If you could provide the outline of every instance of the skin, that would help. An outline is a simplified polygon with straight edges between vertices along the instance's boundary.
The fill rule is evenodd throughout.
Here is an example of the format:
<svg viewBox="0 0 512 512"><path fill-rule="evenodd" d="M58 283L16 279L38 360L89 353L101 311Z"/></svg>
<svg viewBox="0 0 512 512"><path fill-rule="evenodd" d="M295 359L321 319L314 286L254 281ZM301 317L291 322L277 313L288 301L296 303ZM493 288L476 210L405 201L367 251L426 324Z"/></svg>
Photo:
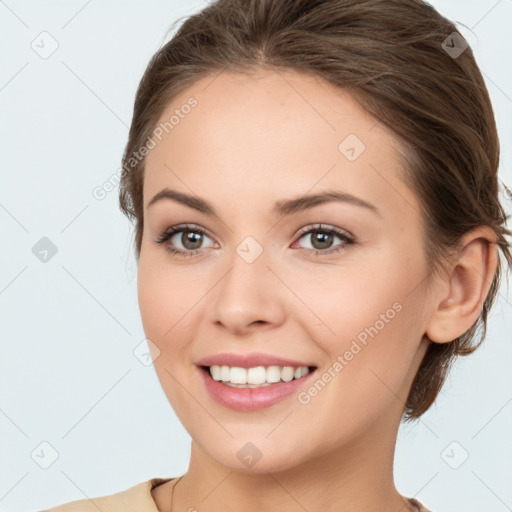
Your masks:
<svg viewBox="0 0 512 512"><path fill-rule="evenodd" d="M493 233L485 227L464 236L462 249L452 260L445 275L430 280L422 243L422 221L417 197L400 178L399 145L392 132L370 117L349 94L317 78L291 71L262 70L251 76L226 72L200 80L174 99L160 119L164 121L192 95L199 103L147 156L144 183L144 230L138 273L139 303L145 334L153 342L154 365L166 396L192 439L190 466L174 492L173 510L228 511L296 510L351 511L414 511L395 488L392 469L397 432L410 386L428 345L425 335L442 344L465 332L477 319L492 280L497 257ZM397 302L402 308L308 404L300 404L295 394L268 408L252 412L233 411L211 399L194 364L202 357L222 352L262 352L315 364L320 377L363 331ZM327 190L349 193L376 206L378 213L354 204L331 201L285 217L271 213L275 202ZM170 254L157 239L168 227L184 223L194 224L208 231L197 254L185 257ZM218 213L210 216L168 199L147 207L152 197L166 187L206 199ZM320 224L346 231L356 239L350 246L334 235L331 245L321 246L311 233L300 236L300 229ZM351 132L364 142L367 149L351 162L337 148ZM249 264L235 250L248 235L255 239L264 252ZM159 511L169 512L173 480L151 491ZM248 469L236 454L249 441L263 454L256 464ZM193 251L179 233L167 244L184 251ZM310 249L325 250L342 246L338 253L316 254Z"/></svg>

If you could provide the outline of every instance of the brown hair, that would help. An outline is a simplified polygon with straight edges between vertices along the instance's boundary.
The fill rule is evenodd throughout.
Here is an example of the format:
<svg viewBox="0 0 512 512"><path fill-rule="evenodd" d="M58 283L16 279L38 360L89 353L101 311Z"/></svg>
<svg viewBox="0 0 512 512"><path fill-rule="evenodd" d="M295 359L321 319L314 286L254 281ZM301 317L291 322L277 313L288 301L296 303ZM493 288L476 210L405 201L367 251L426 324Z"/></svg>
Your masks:
<svg viewBox="0 0 512 512"><path fill-rule="evenodd" d="M461 236L478 226L489 226L495 231L497 244L510 266L512 261L505 224L507 219L499 200L498 170L499 160L499 142L490 98L472 52L453 23L442 16L430 5L420 0L217 0L199 13L187 18L173 37L152 58L142 78L136 95L133 118L124 154L119 196L121 209L131 219L136 219L136 258L139 262L143 228L143 190L144 160L140 154L166 107L173 98L201 78L227 70L242 73L268 68L286 68L318 76L339 87L350 91L367 111L394 132L406 150L403 156L407 164L404 178L420 199L424 224L425 249L432 274L442 268L449 248L456 248ZM431 406L440 390L455 356L470 354L485 338L487 316L499 289L501 266L500 261L478 321L465 333L451 342L442 344L431 342L413 383L405 406L404 420L418 418ZM473 343L479 326L483 329L479 342Z"/></svg>

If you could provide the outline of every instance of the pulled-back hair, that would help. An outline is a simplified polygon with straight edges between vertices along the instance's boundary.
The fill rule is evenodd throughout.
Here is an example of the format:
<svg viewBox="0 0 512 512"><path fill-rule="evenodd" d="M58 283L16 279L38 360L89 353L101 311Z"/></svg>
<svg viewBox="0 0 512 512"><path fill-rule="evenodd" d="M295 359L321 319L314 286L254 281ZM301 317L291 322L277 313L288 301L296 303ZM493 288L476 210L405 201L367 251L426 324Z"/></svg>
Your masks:
<svg viewBox="0 0 512 512"><path fill-rule="evenodd" d="M139 261L143 230L143 183L145 158L139 157L162 114L173 98L200 79L224 71L249 73L264 69L290 69L317 76L351 93L363 108L392 131L406 150L402 156L406 170L403 178L419 198L424 226L424 245L431 276L443 269L449 249L456 249L462 236L478 226L490 226L496 235L496 242L509 267L512 263L505 212L499 200L499 143L494 116L488 92L471 50L454 24L442 16L430 5L420 0L217 0L198 13L186 18L169 42L162 46L152 58L138 86L129 138L123 157L119 197L121 210L135 223L135 254ZM434 401L456 356L470 354L485 338L487 316L498 292L503 261L499 258L497 269L479 318L469 330L448 344L431 342L414 380L405 406L404 419L411 420L423 414Z"/></svg>

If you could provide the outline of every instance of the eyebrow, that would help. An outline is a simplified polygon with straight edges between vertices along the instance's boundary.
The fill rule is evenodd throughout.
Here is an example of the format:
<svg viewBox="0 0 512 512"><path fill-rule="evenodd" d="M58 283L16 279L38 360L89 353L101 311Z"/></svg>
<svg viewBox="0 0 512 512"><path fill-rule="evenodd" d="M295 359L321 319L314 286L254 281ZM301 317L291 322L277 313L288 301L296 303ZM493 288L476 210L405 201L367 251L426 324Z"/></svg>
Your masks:
<svg viewBox="0 0 512 512"><path fill-rule="evenodd" d="M300 211L306 210L325 203L335 201L342 202L364 208L380 216L378 208L374 205L362 199L351 194L332 190L316 194L303 196L297 198L277 201L272 209L272 213L282 216L290 215ZM189 207L207 215L217 215L213 206L204 199L168 188L164 188L153 197L148 203L147 208L163 200L171 200Z"/></svg>

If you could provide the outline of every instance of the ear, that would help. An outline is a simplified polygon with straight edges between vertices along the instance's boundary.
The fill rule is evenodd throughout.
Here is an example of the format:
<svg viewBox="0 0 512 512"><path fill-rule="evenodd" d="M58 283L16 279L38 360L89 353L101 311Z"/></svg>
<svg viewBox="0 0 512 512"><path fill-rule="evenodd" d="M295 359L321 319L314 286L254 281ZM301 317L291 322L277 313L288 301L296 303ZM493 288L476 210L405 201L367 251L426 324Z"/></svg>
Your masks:
<svg viewBox="0 0 512 512"><path fill-rule="evenodd" d="M477 321L492 283L498 262L498 256L495 232L487 226L481 226L466 234L461 240L461 247L450 267L434 303L434 309L427 325L426 334L430 340L439 343L444 343L454 340L465 332Z"/></svg>

